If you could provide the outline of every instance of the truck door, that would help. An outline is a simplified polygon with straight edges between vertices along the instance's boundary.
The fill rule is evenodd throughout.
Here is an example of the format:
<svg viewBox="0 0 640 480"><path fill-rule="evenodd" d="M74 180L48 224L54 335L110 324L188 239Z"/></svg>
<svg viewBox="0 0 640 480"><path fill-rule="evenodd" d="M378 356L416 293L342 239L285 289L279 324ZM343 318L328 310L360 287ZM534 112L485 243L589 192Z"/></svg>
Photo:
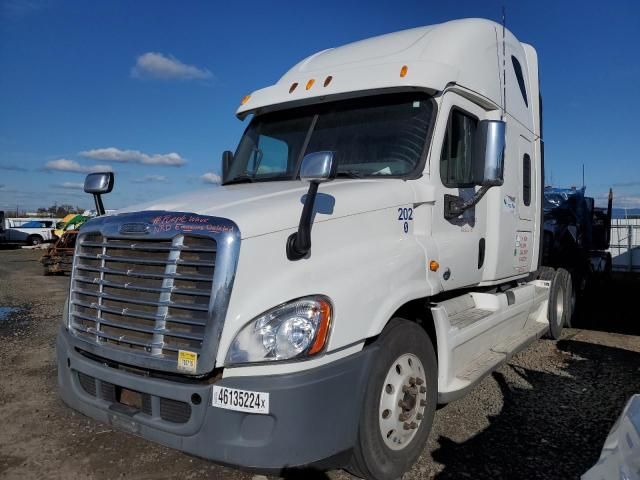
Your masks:
<svg viewBox="0 0 640 480"><path fill-rule="evenodd" d="M455 195L466 200L472 197L478 188L473 183L472 147L478 122L485 114L485 110L470 101L452 92L447 92L443 98L434 135L434 141L430 159L430 174L437 193L434 209L432 230L434 239L438 247L440 268L439 272L444 290L449 290L479 283L481 280L484 261L487 203L485 198L458 218L448 220L444 215L444 194Z"/></svg>

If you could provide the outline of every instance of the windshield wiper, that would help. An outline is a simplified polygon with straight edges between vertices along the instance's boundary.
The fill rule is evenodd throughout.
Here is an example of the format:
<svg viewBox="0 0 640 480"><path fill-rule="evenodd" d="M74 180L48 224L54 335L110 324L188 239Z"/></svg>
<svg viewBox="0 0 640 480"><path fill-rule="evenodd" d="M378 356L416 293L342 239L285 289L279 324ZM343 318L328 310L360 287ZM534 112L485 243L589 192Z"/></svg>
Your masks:
<svg viewBox="0 0 640 480"><path fill-rule="evenodd" d="M226 181L223 185L237 184L242 183L252 183L254 182L254 178L250 176L246 175L242 175L238 176L233 178L233 179Z"/></svg>
<svg viewBox="0 0 640 480"><path fill-rule="evenodd" d="M365 177L360 173L356 171L350 170L347 170L343 171L339 171L335 174L337 178L343 177L341 178L345 178L360 179Z"/></svg>

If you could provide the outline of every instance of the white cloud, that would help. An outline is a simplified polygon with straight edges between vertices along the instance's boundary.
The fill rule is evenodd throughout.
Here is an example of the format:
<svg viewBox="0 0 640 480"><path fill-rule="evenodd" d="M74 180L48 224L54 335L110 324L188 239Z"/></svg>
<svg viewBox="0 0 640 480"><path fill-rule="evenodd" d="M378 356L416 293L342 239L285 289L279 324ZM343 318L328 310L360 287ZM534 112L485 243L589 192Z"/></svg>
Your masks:
<svg viewBox="0 0 640 480"><path fill-rule="evenodd" d="M84 183L80 182L64 182L61 184L56 185L61 188L68 189L78 189L83 190L84 188Z"/></svg>
<svg viewBox="0 0 640 480"><path fill-rule="evenodd" d="M73 160L63 159L58 159L47 162L44 167L45 170L50 170L70 172L81 173L88 173L106 171L112 171L112 167L108 165L98 165L84 166Z"/></svg>
<svg viewBox="0 0 640 480"><path fill-rule="evenodd" d="M613 203L613 207L618 208L640 208L640 195L632 195L618 196L617 198L614 194Z"/></svg>
<svg viewBox="0 0 640 480"><path fill-rule="evenodd" d="M142 178L131 180L135 183L149 183L153 182L162 183L168 183L168 179L166 176L158 175L147 175Z"/></svg>
<svg viewBox="0 0 640 480"><path fill-rule="evenodd" d="M185 64L173 56L155 52L147 52L138 57L134 66L131 70L131 76L135 78L148 78L168 80L190 80L199 79L201 80L213 78L213 74L208 70L191 65Z"/></svg>
<svg viewBox="0 0 640 480"><path fill-rule="evenodd" d="M94 149L80 152L78 155L95 160L127 163L138 163L148 165L179 166L186 164L186 160L182 158L179 154L174 152L163 154L149 154L141 152L137 150L123 150L113 147Z"/></svg>
<svg viewBox="0 0 640 480"><path fill-rule="evenodd" d="M201 179L204 183L215 184L220 184L221 182L221 178L220 176L216 174L211 172L207 172L200 177Z"/></svg>

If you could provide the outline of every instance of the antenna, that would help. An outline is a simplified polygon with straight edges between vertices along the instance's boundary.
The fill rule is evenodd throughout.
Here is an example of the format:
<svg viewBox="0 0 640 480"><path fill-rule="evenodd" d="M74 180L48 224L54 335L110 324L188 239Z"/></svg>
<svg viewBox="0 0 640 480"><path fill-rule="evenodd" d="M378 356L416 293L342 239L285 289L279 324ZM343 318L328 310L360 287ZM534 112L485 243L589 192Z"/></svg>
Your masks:
<svg viewBox="0 0 640 480"><path fill-rule="evenodd" d="M507 102L506 93L506 42L505 38L506 34L506 9L504 5L502 7L502 38L503 56L502 60L503 72L503 120L507 119L506 118L506 106Z"/></svg>

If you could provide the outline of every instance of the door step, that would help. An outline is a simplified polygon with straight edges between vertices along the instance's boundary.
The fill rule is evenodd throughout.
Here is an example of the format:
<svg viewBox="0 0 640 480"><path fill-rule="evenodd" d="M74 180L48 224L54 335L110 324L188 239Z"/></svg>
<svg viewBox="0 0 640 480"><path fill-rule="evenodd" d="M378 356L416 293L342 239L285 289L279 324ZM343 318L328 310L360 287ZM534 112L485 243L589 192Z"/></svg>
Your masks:
<svg viewBox="0 0 640 480"><path fill-rule="evenodd" d="M535 323L517 334L494 346L471 362L461 371L456 374L456 378L464 382L471 384L476 383L488 373L496 369L504 363L505 363L514 355L525 348L543 335L548 330L548 325L543 323Z"/></svg>
<svg viewBox="0 0 640 480"><path fill-rule="evenodd" d="M492 310L476 308L476 304L471 294L461 295L461 296L438 303L437 306L443 308L448 318L451 328L463 329L476 322L494 313Z"/></svg>

